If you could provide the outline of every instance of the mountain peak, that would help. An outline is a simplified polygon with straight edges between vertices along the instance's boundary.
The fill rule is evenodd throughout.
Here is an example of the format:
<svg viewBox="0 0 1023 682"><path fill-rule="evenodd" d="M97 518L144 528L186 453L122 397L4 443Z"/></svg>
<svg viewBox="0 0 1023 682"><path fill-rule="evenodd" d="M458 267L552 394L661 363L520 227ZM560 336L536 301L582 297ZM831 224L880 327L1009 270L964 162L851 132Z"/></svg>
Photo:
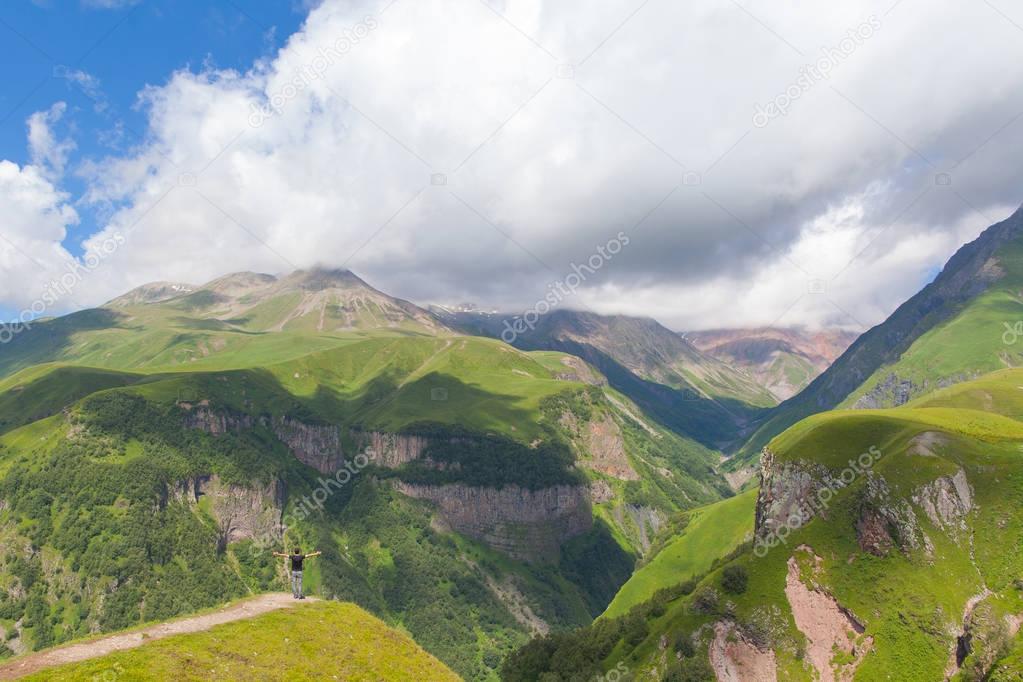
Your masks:
<svg viewBox="0 0 1023 682"><path fill-rule="evenodd" d="M347 269L316 267L316 268L297 270L279 280L280 282L312 291L320 291L330 289L346 289L354 287L363 287L373 289L366 282Z"/></svg>
<svg viewBox="0 0 1023 682"><path fill-rule="evenodd" d="M156 303L172 299L193 292L197 287L191 284L165 281L158 281L141 285L107 302L103 307L123 307Z"/></svg>

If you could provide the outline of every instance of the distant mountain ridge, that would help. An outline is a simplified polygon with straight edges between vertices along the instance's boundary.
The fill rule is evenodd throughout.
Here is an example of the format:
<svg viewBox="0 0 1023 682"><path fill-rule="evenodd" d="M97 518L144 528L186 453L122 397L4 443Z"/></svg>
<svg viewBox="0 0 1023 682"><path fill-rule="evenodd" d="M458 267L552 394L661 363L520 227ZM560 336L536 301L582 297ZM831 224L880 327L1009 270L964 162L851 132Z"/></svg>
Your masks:
<svg viewBox="0 0 1023 682"><path fill-rule="evenodd" d="M855 332L837 329L829 329L812 331L801 327L768 327L743 329L716 329L686 333L682 335L701 351L744 370L780 400L788 399L800 391L837 359L859 335Z"/></svg>
<svg viewBox="0 0 1023 682"><path fill-rule="evenodd" d="M672 429L716 448L740 439L748 423L763 410L775 404L776 398L747 374L704 352L676 333L652 319L563 309L541 316L532 328L512 338L512 344L526 350L555 350L576 355L598 368L615 388L628 396ZM432 310L447 325L463 332L500 338L515 318L506 315L474 312L455 313L434 306Z"/></svg>
<svg viewBox="0 0 1023 682"><path fill-rule="evenodd" d="M204 319L218 319L237 327L262 331L279 331L287 329L314 329L318 331L344 331L379 328L409 328L431 333L447 332L429 312L407 301L390 296L372 287L348 269L317 269L295 271L282 277L254 272L241 272L224 275L201 286L161 283L143 285L112 301L103 307L123 308L143 304L166 304L185 309Z"/></svg>

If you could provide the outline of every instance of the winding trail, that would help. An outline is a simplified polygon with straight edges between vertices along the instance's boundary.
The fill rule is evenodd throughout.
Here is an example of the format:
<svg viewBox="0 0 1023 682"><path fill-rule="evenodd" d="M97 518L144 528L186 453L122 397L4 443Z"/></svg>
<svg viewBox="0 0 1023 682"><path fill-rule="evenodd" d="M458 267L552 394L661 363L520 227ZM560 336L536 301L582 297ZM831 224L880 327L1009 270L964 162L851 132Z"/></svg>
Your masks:
<svg viewBox="0 0 1023 682"><path fill-rule="evenodd" d="M130 632L105 636L85 642L75 643L21 656L0 665L0 680L11 680L55 666L87 660L115 652L134 648L153 641L174 635L206 631L217 625L252 618L274 610L293 607L300 603L287 593L267 593L229 605L215 611L147 626ZM305 602L318 601L314 598L308 597Z"/></svg>

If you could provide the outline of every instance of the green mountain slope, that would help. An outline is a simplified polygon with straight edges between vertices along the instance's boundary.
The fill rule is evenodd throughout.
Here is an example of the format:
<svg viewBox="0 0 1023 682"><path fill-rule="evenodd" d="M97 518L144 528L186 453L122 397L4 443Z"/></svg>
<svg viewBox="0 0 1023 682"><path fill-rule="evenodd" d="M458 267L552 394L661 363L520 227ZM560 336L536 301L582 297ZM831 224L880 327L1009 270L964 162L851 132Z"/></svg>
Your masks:
<svg viewBox="0 0 1023 682"><path fill-rule="evenodd" d="M688 512L682 530L668 529L670 533L664 544L638 569L620 589L602 616L604 618L615 618L625 615L634 607L651 599L658 590L669 588L706 573L716 561L722 559L751 538L753 530L754 511L757 494L754 489L737 496Z"/></svg>
<svg viewBox="0 0 1023 682"><path fill-rule="evenodd" d="M936 392L897 409L828 412L803 420L770 443L757 503L756 540L725 565L714 568L693 585L683 585L661 592L623 617L604 621L576 633L535 640L508 661L505 679L533 679L549 670L551 680L572 679L558 661L600 660L584 669L591 673L624 668L637 675L669 680L742 674L757 679L811 680L833 675L841 679L982 680L999 659L1011 672L1013 639L1023 619L1023 427L1019 385L1023 385L1023 370L1007 370Z"/></svg>
<svg viewBox="0 0 1023 682"><path fill-rule="evenodd" d="M556 310L540 318L532 329L525 329L510 341L519 348L556 350L576 355L600 370L615 389L626 395L663 424L680 434L697 440L711 447L719 447L739 438L749 421L764 409L776 404L776 398L750 376L703 352L677 334L651 319L619 315L605 316L580 311ZM502 338L516 323L514 318L478 313L448 313L440 317L449 325L467 332Z"/></svg>
<svg viewBox="0 0 1023 682"><path fill-rule="evenodd" d="M1023 358L1023 344L1003 342L1003 337L1023 316L1019 293L1023 280L1023 207L1010 218L987 229L978 239L962 247L949 261L937 278L896 310L886 321L861 335L840 358L801 393L779 405L740 450L731 467L742 467L755 459L762 447L773 437L806 416L836 407L882 407L898 405L924 393L1004 367L1020 365Z"/></svg>
<svg viewBox="0 0 1023 682"><path fill-rule="evenodd" d="M242 274L189 290L183 285L144 287L99 309L36 324L0 350L0 542L7 552L0 552L0 654L35 650L94 632L114 630L203 608L248 593L285 588L285 574L268 550L298 544L325 552L306 575L310 591L353 602L409 632L417 642L466 679L494 680L502 658L536 632L580 626L599 616L672 514L718 500L731 493L715 467L719 454L662 426L584 361L558 351L525 352L496 340L455 335L417 309L377 298L341 273L301 274L280 278ZM345 329L320 322L349 304L332 302L349 286L359 291L356 321Z"/></svg>
<svg viewBox="0 0 1023 682"><path fill-rule="evenodd" d="M227 275L198 288L181 285L169 290L163 283L143 286L98 308L38 322L16 333L0 354L0 375L45 362L67 362L114 369L216 369L258 366L341 345L360 335L439 335L449 331L425 310L375 290L347 270L298 271L282 278L245 272Z"/></svg>
<svg viewBox="0 0 1023 682"><path fill-rule="evenodd" d="M325 602L272 612L249 619L217 626L207 631L173 636L131 650L109 654L85 662L56 667L28 676L25 680L89 681L99 679L154 679L199 680L213 678L225 680L315 680L320 679L373 680L419 679L455 681L461 679L435 658L424 651L409 638L352 604Z"/></svg>

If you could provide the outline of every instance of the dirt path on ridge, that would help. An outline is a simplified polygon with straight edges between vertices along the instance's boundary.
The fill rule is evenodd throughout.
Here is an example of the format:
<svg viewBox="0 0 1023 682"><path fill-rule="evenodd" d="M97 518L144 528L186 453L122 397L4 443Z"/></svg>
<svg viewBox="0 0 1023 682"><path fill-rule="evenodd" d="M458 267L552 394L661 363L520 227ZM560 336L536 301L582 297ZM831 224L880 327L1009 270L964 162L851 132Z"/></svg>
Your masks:
<svg viewBox="0 0 1023 682"><path fill-rule="evenodd" d="M297 603L289 593L268 593L200 615L178 619L152 625L127 633L109 635L85 642L71 644L24 655L0 664L0 680L11 680L55 666L87 660L118 651L131 649L152 641L175 635L205 631L217 625L251 618L275 610L294 607ZM309 596L305 601L318 601Z"/></svg>

